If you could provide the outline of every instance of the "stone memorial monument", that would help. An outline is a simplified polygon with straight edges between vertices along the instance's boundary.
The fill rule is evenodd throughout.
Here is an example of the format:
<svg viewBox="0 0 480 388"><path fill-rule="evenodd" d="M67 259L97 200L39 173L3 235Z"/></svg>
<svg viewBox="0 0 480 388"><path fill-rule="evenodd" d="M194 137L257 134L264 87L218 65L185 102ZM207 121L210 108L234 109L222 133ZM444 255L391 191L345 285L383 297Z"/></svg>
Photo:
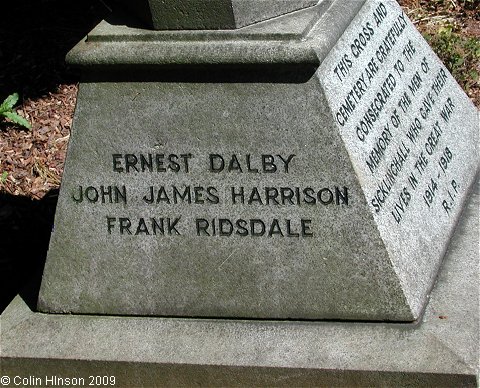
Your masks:
<svg viewBox="0 0 480 388"><path fill-rule="evenodd" d="M331 385L463 384L475 386L478 367L478 194L469 200L479 169L479 113L394 0L182 0L121 1L143 22L116 13L98 25L68 54L67 61L80 67L83 74L50 246L35 313L16 299L2 317L6 350L2 360L10 373L23 373L32 367L44 375L49 366L64 374L68 364L91 374L123 375L123 384L190 384ZM45 347L31 351L26 338ZM79 346L72 354L72 338Z"/></svg>

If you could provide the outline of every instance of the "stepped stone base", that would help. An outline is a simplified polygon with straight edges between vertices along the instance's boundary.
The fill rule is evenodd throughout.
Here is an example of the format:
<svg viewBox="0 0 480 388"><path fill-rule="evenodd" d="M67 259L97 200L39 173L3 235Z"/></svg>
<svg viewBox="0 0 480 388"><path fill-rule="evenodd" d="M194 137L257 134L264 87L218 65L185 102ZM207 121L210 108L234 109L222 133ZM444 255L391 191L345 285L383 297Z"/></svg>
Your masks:
<svg viewBox="0 0 480 388"><path fill-rule="evenodd" d="M2 375L11 378L36 377L42 379L40 386L45 386L46 379L53 376L85 379L85 385L89 384L89 376L115 376L115 386L301 386L412 386L427 387L450 386L477 386L479 350L479 272L479 220L480 188L478 184L465 208L460 222L450 243L444 264L421 321L416 324L222 320L137 317L54 315L32 312L18 296L1 316Z"/></svg>

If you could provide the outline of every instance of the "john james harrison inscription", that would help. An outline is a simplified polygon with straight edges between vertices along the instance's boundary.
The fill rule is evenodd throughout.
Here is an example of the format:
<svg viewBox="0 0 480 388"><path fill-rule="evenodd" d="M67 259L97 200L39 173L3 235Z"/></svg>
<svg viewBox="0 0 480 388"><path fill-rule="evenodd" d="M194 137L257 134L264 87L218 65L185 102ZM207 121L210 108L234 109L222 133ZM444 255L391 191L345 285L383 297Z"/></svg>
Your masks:
<svg viewBox="0 0 480 388"><path fill-rule="evenodd" d="M82 83L55 224L39 300L42 312L257 318L333 319L411 321L419 318L478 166L478 112L394 1L367 1L338 41L323 28L332 8L318 6L256 26L248 40L235 36L250 33L248 29L230 33L229 38L211 32L209 42L190 41L193 64L213 45L212 63L219 63L244 45L245 52L257 54L248 66L272 66L272 58L260 54L294 49L302 59L315 54L318 68L303 81L292 81L287 71L275 82L251 80L235 82L180 82L174 79L155 82L96 82ZM96 38L118 27L105 25L89 34L95 45L79 44L82 55L105 52L123 58L122 44ZM302 40L284 36L280 42L265 39L280 23L287 26L291 17L304 26ZM172 33L156 32L145 42L127 28L122 31L132 48L151 45L160 51L164 39L172 40ZM305 71L292 57L281 55L277 59ZM241 67L229 73L233 78Z"/></svg>

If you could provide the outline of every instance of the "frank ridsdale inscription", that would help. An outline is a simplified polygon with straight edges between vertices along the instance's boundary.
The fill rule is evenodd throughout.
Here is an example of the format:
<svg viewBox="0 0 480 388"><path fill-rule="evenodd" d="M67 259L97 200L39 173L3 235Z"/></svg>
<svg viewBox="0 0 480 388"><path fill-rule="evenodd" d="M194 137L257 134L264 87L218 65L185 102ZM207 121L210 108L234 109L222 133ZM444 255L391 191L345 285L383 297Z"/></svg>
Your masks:
<svg viewBox="0 0 480 388"><path fill-rule="evenodd" d="M410 321L419 318L478 165L478 112L394 1L367 1L332 50L305 82L102 82L82 84L57 214L39 300L39 309L47 312L282 319L348 319ZM314 51L319 40L314 29L305 35L305 43Z"/></svg>

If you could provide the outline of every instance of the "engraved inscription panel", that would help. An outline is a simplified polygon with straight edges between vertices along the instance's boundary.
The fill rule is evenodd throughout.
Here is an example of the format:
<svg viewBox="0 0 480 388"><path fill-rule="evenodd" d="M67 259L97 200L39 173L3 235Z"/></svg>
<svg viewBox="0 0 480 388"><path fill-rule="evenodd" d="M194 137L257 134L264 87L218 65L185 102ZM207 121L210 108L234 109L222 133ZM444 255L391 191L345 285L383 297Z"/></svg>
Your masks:
<svg viewBox="0 0 480 388"><path fill-rule="evenodd" d="M112 234L142 236L157 235L161 236L190 235L202 237L291 237L300 238L313 237L312 220L307 218L279 219L275 214L275 207L316 206L348 206L349 191L347 186L318 187L306 184L302 187L283 184L277 186L243 185L230 186L209 184L208 174L216 175L225 174L274 175L287 176L295 171L294 164L299 155L291 154L273 154L251 155L211 153L203 157L190 153L175 154L161 153L118 153L104 156L111 161L111 172L118 173L119 180L123 181L131 174L146 174L149 178L167 173L193 180L196 175L207 173L207 178L204 184L178 184L170 176L168 185L146 185L134 189L126 185L75 185L70 191L71 201L77 204L89 205L118 204L126 206L142 206L157 211L167 206L177 210L193 204L205 207L226 206L238 209L237 217L233 218L198 217L186 220L180 215L173 215L169 217L140 217L133 219L127 215L107 214L97 221L102 224L105 233ZM256 218L243 220L244 207L266 206L271 208L271 217L267 219Z"/></svg>
<svg viewBox="0 0 480 388"><path fill-rule="evenodd" d="M335 121L352 160L372 212L399 274L403 280L408 297L413 300L421 289L426 289L437 268L478 165L478 113L444 66L435 55L395 1L372 1L367 3L322 66L322 80ZM414 286L414 282L425 282L425 286L414 292Z"/></svg>

